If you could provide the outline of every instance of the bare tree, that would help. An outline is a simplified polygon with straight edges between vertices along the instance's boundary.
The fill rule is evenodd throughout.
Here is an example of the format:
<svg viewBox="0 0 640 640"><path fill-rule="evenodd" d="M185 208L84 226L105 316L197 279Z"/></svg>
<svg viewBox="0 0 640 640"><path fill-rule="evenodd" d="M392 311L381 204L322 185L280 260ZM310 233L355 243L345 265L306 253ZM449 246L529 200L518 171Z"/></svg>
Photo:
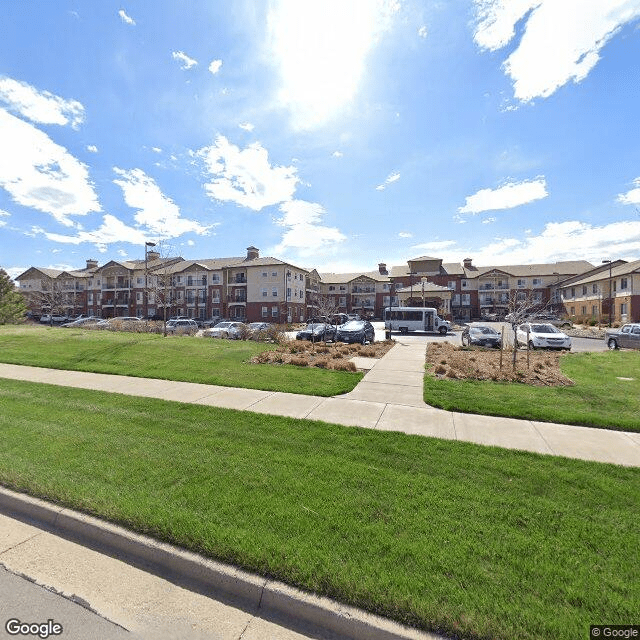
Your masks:
<svg viewBox="0 0 640 640"><path fill-rule="evenodd" d="M62 315L70 304L70 294L63 286L62 282L56 278L50 277L41 279L41 289L27 292L25 294L28 304L31 309L38 309L42 313L49 314L50 318L50 324L53 324L53 315Z"/></svg>
<svg viewBox="0 0 640 640"><path fill-rule="evenodd" d="M548 310L548 305L544 305L540 300L535 299L530 295L528 295L523 292L517 292L510 295L508 302L508 312L506 316L507 321L511 323L512 329L512 345L512 366L515 371L516 366L517 340L516 333L519 325L530 320L537 315ZM527 347L529 350L529 343Z"/></svg>
<svg viewBox="0 0 640 640"><path fill-rule="evenodd" d="M172 248L168 245L160 244L158 249L160 264L152 266L149 270L149 274L146 279L147 283L144 295L147 301L147 311L149 306L155 306L156 310L156 314L161 316L163 324L163 335L167 336L166 325L167 321L171 314L172 310L177 305L177 297L176 286L172 267L176 261L171 259Z"/></svg>

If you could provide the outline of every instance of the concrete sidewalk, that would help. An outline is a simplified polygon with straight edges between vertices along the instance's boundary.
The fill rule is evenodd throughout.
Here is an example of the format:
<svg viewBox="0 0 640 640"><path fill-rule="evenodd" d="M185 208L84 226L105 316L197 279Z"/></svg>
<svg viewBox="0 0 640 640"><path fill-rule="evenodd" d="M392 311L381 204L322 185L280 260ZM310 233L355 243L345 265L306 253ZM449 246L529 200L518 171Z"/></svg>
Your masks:
<svg viewBox="0 0 640 640"><path fill-rule="evenodd" d="M332 423L462 441L580 459L631 466L640 466L640 433L627 432L444 411L426 405L423 400L422 386L426 345L399 339L395 347L377 362L366 359L356 363L370 368L360 383L347 395L329 398L191 383L30 367L0 363L0 377L118 393L306 419L320 420Z"/></svg>

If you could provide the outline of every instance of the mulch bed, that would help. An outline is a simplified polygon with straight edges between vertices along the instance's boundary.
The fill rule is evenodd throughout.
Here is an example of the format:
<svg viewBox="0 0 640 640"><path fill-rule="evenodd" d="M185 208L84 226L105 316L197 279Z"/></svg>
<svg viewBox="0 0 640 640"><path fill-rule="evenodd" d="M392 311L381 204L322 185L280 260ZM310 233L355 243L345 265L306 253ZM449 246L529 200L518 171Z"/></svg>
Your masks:
<svg viewBox="0 0 640 640"><path fill-rule="evenodd" d="M514 370L512 361L513 353L509 351L502 351L502 368L500 364L500 351L496 349L487 349L476 347L459 347L447 342L428 344L426 361L430 366L427 371L438 378L487 380L509 382L516 382L539 386L567 386L575 384L560 371L560 358L565 355L558 352L533 350L532 351L520 350L516 351L516 365Z"/></svg>

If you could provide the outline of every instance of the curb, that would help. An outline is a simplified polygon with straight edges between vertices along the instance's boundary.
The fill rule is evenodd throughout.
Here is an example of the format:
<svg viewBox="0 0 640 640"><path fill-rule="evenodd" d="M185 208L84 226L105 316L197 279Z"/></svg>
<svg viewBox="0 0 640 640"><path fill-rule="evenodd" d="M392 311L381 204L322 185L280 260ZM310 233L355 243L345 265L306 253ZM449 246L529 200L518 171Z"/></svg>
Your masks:
<svg viewBox="0 0 640 640"><path fill-rule="evenodd" d="M443 636L407 627L387 619L290 586L284 583L268 579L130 531L99 519L0 486L0 512L38 527L82 545L115 557L137 567L208 596L251 611L260 617L276 620L286 618L288 625L303 630L312 627L324 629L351 640L444 640Z"/></svg>

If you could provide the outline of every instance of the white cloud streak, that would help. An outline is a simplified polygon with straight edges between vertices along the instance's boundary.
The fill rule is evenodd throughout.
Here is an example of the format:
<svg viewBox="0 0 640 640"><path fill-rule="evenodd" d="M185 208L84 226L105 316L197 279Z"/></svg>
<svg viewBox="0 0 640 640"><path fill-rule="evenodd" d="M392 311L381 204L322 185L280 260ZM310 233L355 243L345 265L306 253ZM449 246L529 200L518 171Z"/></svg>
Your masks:
<svg viewBox="0 0 640 640"><path fill-rule="evenodd" d="M381 191L385 190L388 185L393 183L399 180L401 176L398 172L394 172L387 177L384 183L380 184L381 185L376 186L376 190Z"/></svg>
<svg viewBox="0 0 640 640"><path fill-rule="evenodd" d="M18 204L50 214L60 223L67 226L74 225L69 216L78 216L101 210L99 202L89 177L87 166L76 159L63 147L55 143L43 132L0 108L0 187L4 188Z"/></svg>
<svg viewBox="0 0 640 640"><path fill-rule="evenodd" d="M123 22L128 25L135 26L136 24L135 20L128 15L125 11L126 10L122 9L118 11L118 14Z"/></svg>
<svg viewBox="0 0 640 640"><path fill-rule="evenodd" d="M75 100L66 100L47 91L39 91L29 84L6 77L0 77L0 101L6 105L8 110L33 122L43 124L71 125L75 130L84 120L85 114L83 105Z"/></svg>
<svg viewBox="0 0 640 640"><path fill-rule="evenodd" d="M191 58L182 51L172 52L173 59L181 63L181 69L188 70L197 65L198 63L195 59Z"/></svg>
<svg viewBox="0 0 640 640"><path fill-rule="evenodd" d="M617 199L618 202L625 204L640 205L640 177L637 177L633 182L635 188L631 190L624 194L620 194Z"/></svg>
<svg viewBox="0 0 640 640"><path fill-rule="evenodd" d="M244 122L246 123L241 123L237 126L242 129L248 132L252 132L255 128L253 124L248 122Z"/></svg>
<svg viewBox="0 0 640 640"><path fill-rule="evenodd" d="M601 50L607 43L623 26L640 16L640 0L475 0L478 21L474 36L475 41L481 48L493 51L503 48L513 40L517 23L523 18L527 18L523 35L517 47L504 62L503 67L506 73L513 81L515 98L522 102L528 102L538 97L547 97L572 80L577 84L586 77L599 61Z"/></svg>
<svg viewBox="0 0 640 640"><path fill-rule="evenodd" d="M206 193L214 199L225 202L232 202L255 211L259 211L268 206L281 203L292 199L299 180L296 167L270 166L268 152L257 142L243 149L231 144L224 136L218 135L213 145L200 149L197 155L203 159L207 171L214 179L204 185Z"/></svg>
<svg viewBox="0 0 640 640"><path fill-rule="evenodd" d="M467 197L464 206L458 209L458 214L474 214L491 210L499 210L513 208L548 196L544 177L539 177L534 180L519 182L509 182L496 189L482 189L475 194Z"/></svg>

